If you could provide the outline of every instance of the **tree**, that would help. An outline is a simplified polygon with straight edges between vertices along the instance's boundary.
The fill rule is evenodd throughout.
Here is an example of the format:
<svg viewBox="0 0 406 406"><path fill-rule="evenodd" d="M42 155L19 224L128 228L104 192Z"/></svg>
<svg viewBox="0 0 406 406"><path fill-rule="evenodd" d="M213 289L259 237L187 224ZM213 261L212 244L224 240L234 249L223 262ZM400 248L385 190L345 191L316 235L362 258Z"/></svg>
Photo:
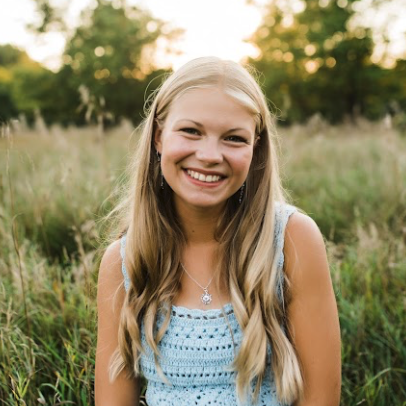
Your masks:
<svg viewBox="0 0 406 406"><path fill-rule="evenodd" d="M37 92L41 90L42 78L49 77L52 73L44 68L39 64L30 59L26 53L10 45L0 46L0 122L6 122L22 113L27 115L29 119L33 118L34 110L40 108L41 100L41 95Z"/></svg>
<svg viewBox="0 0 406 406"><path fill-rule="evenodd" d="M164 37L169 38L172 34L162 34L166 24L153 18L150 14L135 7L128 7L123 1L120 6L102 0L98 0L97 6L94 10L90 9L83 15L84 24L78 28L68 43L63 58L65 67L61 71L68 69L72 72L69 82L71 87L77 89L86 87L92 98L94 116L108 111L116 120L120 117L128 117L135 122L140 121L146 89L151 80L162 74L164 71L155 71L152 58L157 39ZM155 80L153 87L159 85L159 80ZM81 109L83 117L85 109Z"/></svg>
<svg viewBox="0 0 406 406"><path fill-rule="evenodd" d="M145 97L160 84L161 78L168 71L155 69L153 55L158 39L169 41L177 32L169 29L164 22L153 18L150 14L135 7L127 6L124 0L112 3L105 0L98 0L95 8L89 8L82 14L82 23L68 39L61 68L56 74L30 59L26 53L8 45L0 47L0 120L7 121L21 113L25 114L29 122L33 121L35 112L39 111L48 124L55 122L66 124L85 124L87 118L104 122L108 117L113 125L123 117L130 118L135 124L142 119ZM61 9L54 8L48 0L35 0L42 19L37 25L30 27L38 36L51 30L66 32ZM86 89L87 100L81 99L80 90Z"/></svg>
<svg viewBox="0 0 406 406"><path fill-rule="evenodd" d="M4 67L0 66L0 128L3 123L8 122L12 118L17 116L18 112L17 108L12 98L11 89L12 76L10 72Z"/></svg>
<svg viewBox="0 0 406 406"><path fill-rule="evenodd" d="M260 59L251 61L264 75L264 87L267 94L282 110L281 116L288 122L303 121L318 112L332 122L341 121L346 115L351 117L360 113L372 118L377 118L385 113L385 106L391 96L386 88L379 87L380 78L384 76L384 69L372 63L371 58L374 46L370 30L359 27L352 27L350 23L354 13L352 5L357 0L309 0L301 3L301 10L291 8L299 3L279 0L269 3L263 23L252 39L261 51Z"/></svg>

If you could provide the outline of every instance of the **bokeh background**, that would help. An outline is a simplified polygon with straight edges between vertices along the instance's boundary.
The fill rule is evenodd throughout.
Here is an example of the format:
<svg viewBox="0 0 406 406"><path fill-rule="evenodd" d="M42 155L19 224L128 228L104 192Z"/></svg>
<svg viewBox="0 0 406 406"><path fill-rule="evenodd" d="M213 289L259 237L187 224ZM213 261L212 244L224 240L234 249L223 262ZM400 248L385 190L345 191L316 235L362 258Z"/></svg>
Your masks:
<svg viewBox="0 0 406 406"><path fill-rule="evenodd" d="M143 119L149 98L167 74L195 56L213 55L250 65L267 96L281 140L283 182L293 202L315 219L325 238L340 317L343 371L342 405L406 406L406 0L165 0L52 0L19 0L0 4L0 405L94 405L94 363L97 319L95 302L98 265L108 225L100 220L115 204L126 181L125 167L137 141L136 125Z"/></svg>

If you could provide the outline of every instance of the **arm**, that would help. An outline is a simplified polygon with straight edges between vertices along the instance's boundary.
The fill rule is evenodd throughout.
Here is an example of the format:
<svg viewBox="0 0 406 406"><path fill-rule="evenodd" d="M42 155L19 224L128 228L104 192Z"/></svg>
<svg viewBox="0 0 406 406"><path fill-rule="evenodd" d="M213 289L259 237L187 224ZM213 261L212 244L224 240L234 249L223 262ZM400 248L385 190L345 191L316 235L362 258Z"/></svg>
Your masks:
<svg viewBox="0 0 406 406"><path fill-rule="evenodd" d="M109 383L109 361L111 356L118 345L118 331L120 315L120 311L122 307L125 295L123 284L123 277L121 269L120 242L116 241L108 247L102 259L100 266L98 284L97 302L98 312L98 325L96 359L95 382L95 402L96 406L138 406L140 388L139 379L127 379L125 371L122 372L113 383Z"/></svg>
<svg viewBox="0 0 406 406"><path fill-rule="evenodd" d="M332 285L323 237L314 221L309 217L300 213L294 213L288 223L285 236L285 271L291 284L291 301L287 309L291 338L301 363L304 381L304 399L295 403L294 406L339 406L341 387L341 349L339 321L336 301Z"/></svg>

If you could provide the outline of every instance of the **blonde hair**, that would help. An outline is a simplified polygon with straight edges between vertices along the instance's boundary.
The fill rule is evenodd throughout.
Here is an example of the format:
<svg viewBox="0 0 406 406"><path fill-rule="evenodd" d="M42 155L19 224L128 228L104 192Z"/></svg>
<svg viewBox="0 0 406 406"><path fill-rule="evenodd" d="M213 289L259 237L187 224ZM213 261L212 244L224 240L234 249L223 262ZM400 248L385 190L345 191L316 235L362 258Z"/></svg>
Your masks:
<svg viewBox="0 0 406 406"><path fill-rule="evenodd" d="M146 118L141 126L140 137L134 158L128 167L129 187L123 199L109 215L118 218L118 230L112 237L116 239L126 231L125 263L131 282L122 310L119 331L119 346L110 367L110 375L113 380L126 367L135 376L140 374L140 358L143 351L141 340L141 323L144 322L146 339L154 354L157 371L165 378L158 361L159 353L158 345L169 325L172 302L180 286L181 266L181 256L186 240L174 206L170 187L161 190L159 164L154 147L153 136L158 124L164 122L172 103L185 92L197 88L217 87L246 107L252 113L256 123L257 142L246 183L246 190L243 202L239 204L238 193L228 199L223 215L219 221L215 236L219 246L218 278L222 278L229 290L235 315L243 331L243 338L240 349L231 367L236 371L236 385L239 398L245 398L250 391L250 385L256 380L254 399L258 396L262 381L266 378L267 342L272 346L272 365L278 396L281 402L291 403L303 395L303 383L299 361L291 342L283 330L284 309L276 294L279 279L277 263L278 259L274 249L275 201L285 202L285 195L280 182L276 146L276 135L266 100L258 84L249 72L236 63L212 57L194 59L168 77L154 96ZM159 331L154 328L158 311L164 312L165 320Z"/></svg>

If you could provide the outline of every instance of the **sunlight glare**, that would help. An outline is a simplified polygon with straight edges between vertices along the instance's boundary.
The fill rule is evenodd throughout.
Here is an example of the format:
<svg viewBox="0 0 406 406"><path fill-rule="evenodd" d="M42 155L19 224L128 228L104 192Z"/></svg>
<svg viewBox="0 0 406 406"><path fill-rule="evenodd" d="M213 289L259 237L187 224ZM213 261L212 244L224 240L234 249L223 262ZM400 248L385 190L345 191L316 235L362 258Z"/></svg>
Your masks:
<svg viewBox="0 0 406 406"><path fill-rule="evenodd" d="M161 0L144 0L135 2L142 7L151 9L155 17L171 22L174 27L184 28L185 32L173 45L180 50L181 55L167 56L164 51L158 52L157 58L160 65L172 65L175 69L187 61L200 56L211 55L238 61L247 56L258 57L258 50L251 44L243 41L252 35L260 23L261 19L260 10L252 6L248 6L244 0L214 0L198 1L182 0L162 2Z"/></svg>
<svg viewBox="0 0 406 406"><path fill-rule="evenodd" d="M158 41L155 57L158 67L178 67L187 61L198 56L211 55L240 62L248 57L257 58L260 53L258 49L247 41L255 31L261 22L261 13L269 0L255 0L251 5L244 0L127 0L127 4L149 10L154 17L168 22L173 29L183 29L184 33L172 42L162 38ZM61 64L66 40L61 33L51 32L38 37L33 36L27 28L27 24L35 23L38 18L33 0L17 0L6 5L0 13L0 44L10 43L26 50L30 57L42 63L52 70L57 70ZM405 0L394 0L380 3L375 7L371 7L372 0L360 0L353 4L357 12L350 24L362 28L356 32L358 38L365 37L365 28L373 28L374 38L377 45L372 60L377 61L386 53L392 58L401 58L406 56L405 34L406 8L400 6ZM67 6L64 18L71 32L78 23L81 12L86 8L96 8L97 0L51 0L55 6ZM290 11L284 18L283 24L288 27L293 21L293 14L303 11L307 3L302 0L281 0ZM151 22L146 26L150 33L157 29L156 24ZM383 53L381 45L385 38L390 39ZM326 6L333 0L318 0L322 6ZM327 49L333 45L326 40L323 48ZM340 5L345 7L347 0L340 0ZM308 56L313 55L310 47L307 51ZM103 52L97 49L97 53Z"/></svg>

